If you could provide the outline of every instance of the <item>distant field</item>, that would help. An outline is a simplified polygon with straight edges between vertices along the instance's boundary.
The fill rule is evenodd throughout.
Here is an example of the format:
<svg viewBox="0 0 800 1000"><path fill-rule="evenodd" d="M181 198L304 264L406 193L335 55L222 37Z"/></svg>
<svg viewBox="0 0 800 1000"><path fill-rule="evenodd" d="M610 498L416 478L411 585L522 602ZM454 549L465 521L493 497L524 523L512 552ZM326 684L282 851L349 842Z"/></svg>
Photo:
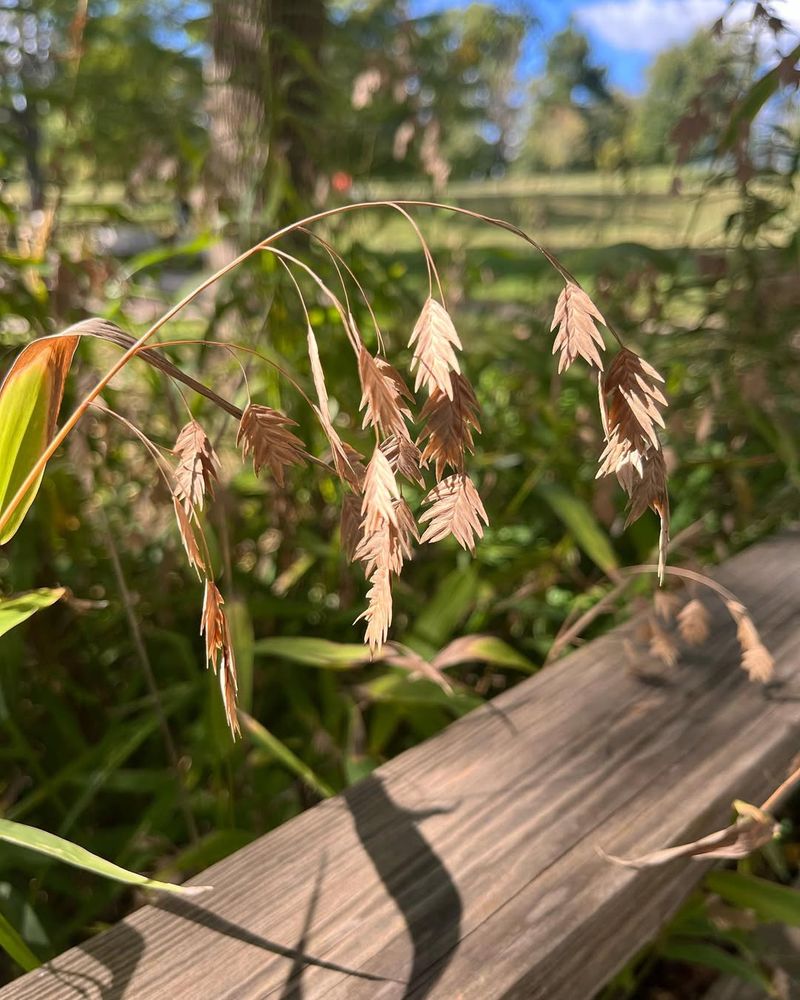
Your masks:
<svg viewBox="0 0 800 1000"><path fill-rule="evenodd" d="M465 207L514 222L546 245L558 250L638 243L659 249L725 245L724 222L737 207L737 194L732 186L704 188L704 175L696 170L680 172L680 193L672 193L674 172L666 168L642 168L626 173L585 173L549 174L492 181L454 183L434 199L455 202ZM361 216L353 224L353 233L366 242L388 241L399 250L413 247L414 236L400 218L389 222ZM425 228L432 244L444 248L463 244L465 229L440 214L433 215ZM362 192L367 197L431 198L430 189L422 185L393 187L373 183ZM476 225L470 237L470 246L515 246L514 237Z"/></svg>

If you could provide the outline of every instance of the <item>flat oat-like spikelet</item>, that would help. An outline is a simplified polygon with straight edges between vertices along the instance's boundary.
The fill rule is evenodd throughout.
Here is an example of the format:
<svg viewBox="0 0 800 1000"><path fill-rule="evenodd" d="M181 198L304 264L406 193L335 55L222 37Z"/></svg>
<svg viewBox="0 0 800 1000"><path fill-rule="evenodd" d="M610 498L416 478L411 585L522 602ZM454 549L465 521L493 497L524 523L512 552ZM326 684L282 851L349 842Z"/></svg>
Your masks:
<svg viewBox="0 0 800 1000"><path fill-rule="evenodd" d="M370 533L364 532L355 549L354 558L363 565L366 577L370 578L378 568L388 568L391 573L399 576L404 563L412 558L412 541L418 540L418 534L412 511L404 499L393 500L395 521L382 520L376 529Z"/></svg>
<svg viewBox="0 0 800 1000"><path fill-rule="evenodd" d="M174 472L176 487L176 495L186 508L195 507L202 510L206 495L213 496L213 486L218 478L219 468L219 461L211 443L204 430L197 421L191 420L182 428L175 443L174 452L178 459L178 464Z"/></svg>
<svg viewBox="0 0 800 1000"><path fill-rule="evenodd" d="M367 624L365 635L365 640L373 657L379 653L388 636L388 631L392 621L393 608L390 573L387 567L378 567L370 578L370 588L367 595L368 607L355 621L365 620Z"/></svg>
<svg viewBox="0 0 800 1000"><path fill-rule="evenodd" d="M755 625L746 608L739 601L727 600L726 605L737 626L737 636L742 654L741 663L742 668L748 673L750 680L765 683L771 679L774 673L774 659L761 641L760 636Z"/></svg>
<svg viewBox="0 0 800 1000"><path fill-rule="evenodd" d="M467 475L458 473L443 480L434 487L425 498L423 502L432 506L420 517L420 523L429 522L420 542L436 542L452 534L462 547L474 553L475 537L483 537L483 528L481 521L488 525L488 518L477 490Z"/></svg>
<svg viewBox="0 0 800 1000"><path fill-rule="evenodd" d="M663 582L669 533L670 514L666 467L662 451L651 448L639 458L639 471L631 464L623 465L617 474L620 483L629 497L628 510L625 527L633 523L650 507L659 517L660 523L658 578Z"/></svg>
<svg viewBox="0 0 800 1000"><path fill-rule="evenodd" d="M710 617L705 605L699 599L695 598L688 602L678 613L677 618L678 629L683 640L690 646L697 646L705 642L709 635L710 629L709 623Z"/></svg>
<svg viewBox="0 0 800 1000"><path fill-rule="evenodd" d="M667 401L658 387L664 380L656 370L632 351L622 348L615 357L603 381L601 398L604 409L604 422L606 426L606 446L601 456L598 477L617 472L627 464L632 464L642 475L641 456L651 448L659 450L660 444L655 425L664 427L664 421L658 407L667 405Z"/></svg>
<svg viewBox="0 0 800 1000"><path fill-rule="evenodd" d="M604 350L604 341L596 326L595 320L605 325L605 319L584 290L572 282L567 282L558 299L551 327L551 333L558 326L558 332L555 338L552 353L560 352L558 371L559 375L570 366L580 354L589 364L603 370L603 363L599 352Z"/></svg>
<svg viewBox="0 0 800 1000"><path fill-rule="evenodd" d="M348 492L343 498L340 523L340 534L342 548L349 562L353 563L362 535L361 497Z"/></svg>
<svg viewBox="0 0 800 1000"><path fill-rule="evenodd" d="M421 454L418 447L408 437L391 435L381 443L381 449L386 456L395 475L401 475L410 482L424 487L424 480L421 470Z"/></svg>
<svg viewBox="0 0 800 1000"><path fill-rule="evenodd" d="M384 520L397 526L397 518L394 501L400 497L394 474L388 460L380 448L376 446L367 468L363 488L362 513L364 520L363 530L365 535L371 534L378 529Z"/></svg>
<svg viewBox="0 0 800 1000"><path fill-rule="evenodd" d="M267 406L250 403L246 408L240 421L236 440L237 446L241 447L244 459L252 454L254 470L257 476L264 467L268 466L278 485L283 488L285 481L285 467L289 465L304 465L308 457L301 440L288 428L298 426L296 422L282 413Z"/></svg>
<svg viewBox="0 0 800 1000"><path fill-rule="evenodd" d="M481 433L478 417L479 406L471 385L462 374L451 373L451 394L446 394L437 387L431 393L422 410L420 419L425 423L417 443L424 446L421 458L422 464L427 467L432 461L435 465L437 479L441 479L444 469L448 466L456 472L463 472L465 452L474 452L473 432Z"/></svg>
<svg viewBox="0 0 800 1000"><path fill-rule="evenodd" d="M223 609L224 601L220 592L212 580L207 579L205 585L200 634L205 636L206 656L207 662L219 677L220 687L228 726L235 737L240 732L236 709L236 698L238 686L234 654L227 619Z"/></svg>
<svg viewBox="0 0 800 1000"><path fill-rule="evenodd" d="M381 357L373 357L362 344L359 353L358 364L363 396L359 407L364 411L363 427L375 426L385 435L393 435L397 437L410 437L405 420L411 420L411 412L407 404L416 402L401 376L391 364Z"/></svg>
<svg viewBox="0 0 800 1000"><path fill-rule="evenodd" d="M426 301L410 337L409 346L414 348L411 366L412 372L416 372L415 391L424 385L431 393L437 388L451 398L452 392L450 376L451 372L460 373L460 368L455 349L461 350L462 346L451 317L443 305L430 296Z"/></svg>
<svg viewBox="0 0 800 1000"><path fill-rule="evenodd" d="M190 516L177 496L173 493L173 504L177 523L182 542L190 565L197 572L198 576L202 578L206 571L205 563Z"/></svg>

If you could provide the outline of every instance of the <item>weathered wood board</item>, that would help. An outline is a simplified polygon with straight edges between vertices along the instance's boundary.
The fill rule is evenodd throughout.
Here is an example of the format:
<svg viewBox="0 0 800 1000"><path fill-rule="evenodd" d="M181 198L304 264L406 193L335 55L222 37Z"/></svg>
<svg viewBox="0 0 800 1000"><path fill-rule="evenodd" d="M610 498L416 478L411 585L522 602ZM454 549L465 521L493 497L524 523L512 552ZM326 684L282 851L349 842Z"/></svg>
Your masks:
<svg viewBox="0 0 800 1000"><path fill-rule="evenodd" d="M171 898L141 909L116 927L1 990L0 1000L51 1000L72 997L145 1000L302 998L306 1000L490 1000L501 997L577 1000L590 997L663 924L708 866L686 859L643 872L620 868L599 856L598 847L625 857L686 840L726 825L733 797L759 802L784 776L800 745L800 537L792 535L756 546L727 563L715 575L748 605L777 663L777 684L766 689L750 683L741 670L733 626L715 597L704 598L713 614L713 637L668 674L645 656L634 672L623 654L624 627L583 648L387 764L343 796L321 804L208 870L195 881L216 886L213 892L189 901ZM644 682L636 673L662 675L662 683Z"/></svg>

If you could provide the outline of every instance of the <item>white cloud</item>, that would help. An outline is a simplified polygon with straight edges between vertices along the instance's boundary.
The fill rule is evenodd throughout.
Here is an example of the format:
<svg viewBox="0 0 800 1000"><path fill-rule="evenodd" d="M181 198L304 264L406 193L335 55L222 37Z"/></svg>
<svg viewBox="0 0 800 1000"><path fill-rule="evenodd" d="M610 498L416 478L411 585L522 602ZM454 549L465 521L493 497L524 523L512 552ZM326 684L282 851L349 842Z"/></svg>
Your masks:
<svg viewBox="0 0 800 1000"><path fill-rule="evenodd" d="M598 3L586 4L575 9L574 16L580 25L614 47L622 50L642 52L653 55L669 47L686 41L702 28L709 27L728 7L727 0L602 0ZM794 30L800 32L800 4L795 0L778 0L774 5L775 12ZM736 20L745 20L752 10L750 4L740 4L733 15Z"/></svg>
<svg viewBox="0 0 800 1000"><path fill-rule="evenodd" d="M710 26L726 9L726 0L605 0L599 3L578 7L574 13L579 24L615 48L654 54L670 46L686 41L699 29Z"/></svg>

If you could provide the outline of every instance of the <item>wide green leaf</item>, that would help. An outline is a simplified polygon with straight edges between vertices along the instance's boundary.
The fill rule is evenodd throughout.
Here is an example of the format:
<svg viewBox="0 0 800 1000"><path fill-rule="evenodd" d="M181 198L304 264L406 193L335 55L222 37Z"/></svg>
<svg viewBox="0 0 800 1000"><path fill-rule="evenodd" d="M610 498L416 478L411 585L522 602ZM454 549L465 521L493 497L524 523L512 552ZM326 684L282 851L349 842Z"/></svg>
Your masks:
<svg viewBox="0 0 800 1000"><path fill-rule="evenodd" d="M338 643L325 639L309 637L271 637L255 641L252 647L252 654L284 659L309 666L328 669L343 670L351 669L369 661L369 650L365 645Z"/></svg>
<svg viewBox="0 0 800 1000"><path fill-rule="evenodd" d="M37 494L44 473L39 475L10 514L8 508L55 432L56 421L62 398L66 376L78 342L78 336L58 338L37 340L27 346L16 359L0 389L0 518L3 522L0 532L0 544L5 544L15 534Z"/></svg>
<svg viewBox="0 0 800 1000"><path fill-rule="evenodd" d="M0 840L28 849L105 878L144 888L183 894L196 894L210 888L201 886L180 886L169 883L157 881L123 868L96 855L76 844L42 830L6 819L0 819Z"/></svg>
<svg viewBox="0 0 800 1000"><path fill-rule="evenodd" d="M713 871L706 877L706 886L732 905L751 909L761 921L781 923L792 926L800 926L800 891L753 876L731 871Z"/></svg>
<svg viewBox="0 0 800 1000"><path fill-rule="evenodd" d="M745 981L761 987L767 991L770 987L770 979L757 965L743 957L731 953L710 942L678 939L668 941L659 947L659 954L665 958L686 963L705 966L719 972L735 976Z"/></svg>
<svg viewBox="0 0 800 1000"><path fill-rule="evenodd" d="M554 512L571 533L577 544L590 559L605 573L613 575L618 568L618 561L607 535L598 523L591 510L583 501L561 486L545 484L540 484L537 489L538 494L549 504Z"/></svg>
<svg viewBox="0 0 800 1000"><path fill-rule="evenodd" d="M49 607L62 597L65 592L63 588L55 588L53 589L40 589L5 598L0 598L0 637L29 618L37 611Z"/></svg>

